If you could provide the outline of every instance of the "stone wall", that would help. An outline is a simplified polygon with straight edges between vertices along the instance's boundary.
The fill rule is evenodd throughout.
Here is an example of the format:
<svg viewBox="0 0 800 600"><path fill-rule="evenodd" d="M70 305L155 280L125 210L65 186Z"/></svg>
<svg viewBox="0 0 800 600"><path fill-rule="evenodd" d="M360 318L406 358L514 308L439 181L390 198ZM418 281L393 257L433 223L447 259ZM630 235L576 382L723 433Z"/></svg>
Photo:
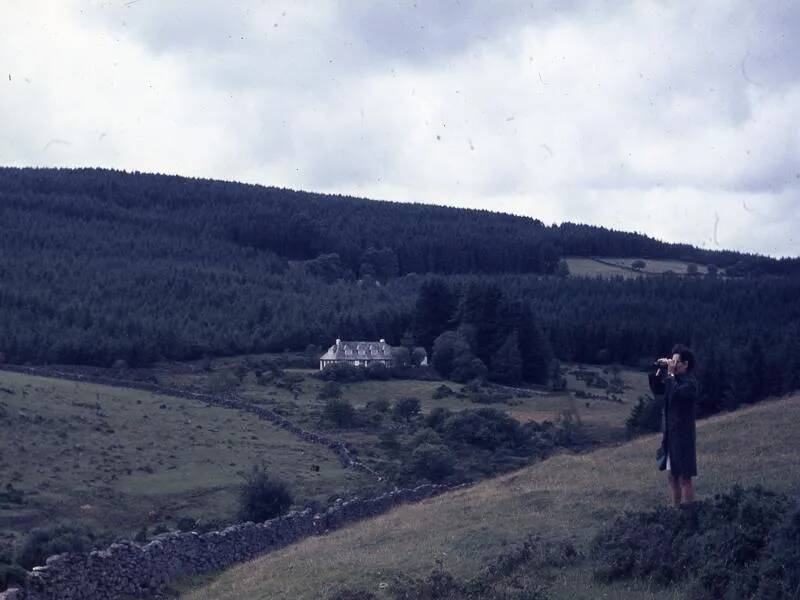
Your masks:
<svg viewBox="0 0 800 600"><path fill-rule="evenodd" d="M454 486L426 484L408 489L397 489L370 498L339 501L322 513L315 513L309 508L260 523L250 522L234 525L222 530L199 534L194 532L165 534L144 545L129 541L113 544L106 549L85 553L69 553L49 557L44 566L34 568L28 575L25 587L0 592L0 600L120 600L131 597L147 597L160 593L168 581L176 577L217 571L278 549L311 535L320 535L350 523L386 512L398 504L422 500L467 484Z"/></svg>

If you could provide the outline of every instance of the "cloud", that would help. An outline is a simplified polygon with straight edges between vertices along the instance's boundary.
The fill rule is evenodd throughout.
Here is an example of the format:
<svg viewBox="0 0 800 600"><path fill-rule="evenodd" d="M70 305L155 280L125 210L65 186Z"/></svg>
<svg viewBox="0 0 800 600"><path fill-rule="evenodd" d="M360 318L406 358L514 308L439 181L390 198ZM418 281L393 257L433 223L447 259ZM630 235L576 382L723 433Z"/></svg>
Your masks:
<svg viewBox="0 0 800 600"><path fill-rule="evenodd" d="M177 173L403 201L431 202L532 215L547 222L574 221L640 231L669 240L773 254L800 255L792 230L798 226L800 191L800 58L791 46L800 31L800 6L790 2L620 2L482 2L474 1L366 3L326 1L314 2L105 1L92 4L74 1L6 7L9 32L0 42L12 80L0 79L0 162L19 165L88 165ZM716 241L712 234L716 215L720 216Z"/></svg>

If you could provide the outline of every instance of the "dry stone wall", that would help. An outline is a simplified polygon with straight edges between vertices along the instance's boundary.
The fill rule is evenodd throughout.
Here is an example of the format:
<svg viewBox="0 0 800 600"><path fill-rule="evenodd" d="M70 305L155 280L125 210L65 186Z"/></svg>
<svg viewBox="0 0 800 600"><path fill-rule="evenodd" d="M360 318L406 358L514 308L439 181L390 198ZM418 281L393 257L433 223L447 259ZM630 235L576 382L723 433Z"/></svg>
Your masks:
<svg viewBox="0 0 800 600"><path fill-rule="evenodd" d="M144 545L129 541L113 544L106 549L85 553L68 553L49 557L44 565L33 569L28 575L25 587L0 592L0 600L121 600L125 598L154 596L163 591L166 583L175 577L201 574L220 570L278 549L311 535L320 535L350 523L386 512L401 503L419 501L466 485L453 486L426 484L408 489L397 489L369 498L337 502L322 513L315 513L309 508L260 523L250 522L234 525L222 530L199 534L194 532L165 534Z"/></svg>

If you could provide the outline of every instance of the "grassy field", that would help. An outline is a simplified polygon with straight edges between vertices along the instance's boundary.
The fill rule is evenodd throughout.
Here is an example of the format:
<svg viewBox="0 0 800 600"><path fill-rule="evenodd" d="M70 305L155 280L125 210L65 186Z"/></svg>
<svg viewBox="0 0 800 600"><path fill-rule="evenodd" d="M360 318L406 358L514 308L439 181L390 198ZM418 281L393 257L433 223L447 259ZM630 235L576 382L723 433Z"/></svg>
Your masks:
<svg viewBox="0 0 800 600"><path fill-rule="evenodd" d="M285 549L204 580L184 583L185 598L192 600L320 599L343 585L364 587L380 595L380 585L392 572L427 574L439 560L447 570L461 577L470 575L483 563L532 532L552 541L568 540L583 551L597 531L625 509L639 510L667 503L664 476L654 468L654 454L659 436L646 436L627 443L580 454L562 453L530 467L416 504L402 506L389 513L320 537L310 538ZM707 498L736 484L747 485L760 484L777 491L800 495L800 469L796 469L796 441L800 435L800 395L709 418L698 423L699 476L696 481L697 498ZM680 588L650 589L639 583L609 586L592 583L590 566L584 562L578 566L543 573L555 598L631 598L676 599L682 596Z"/></svg>
<svg viewBox="0 0 800 600"><path fill-rule="evenodd" d="M248 413L210 406L200 402L139 391L0 371L0 486L23 490L24 504L0 503L0 530L4 546L31 527L67 520L80 520L127 535L145 524L163 523L172 527L179 516L207 520L235 518L237 486L242 482L240 474L259 463L289 483L298 504L313 500L325 503L331 495L353 495L371 480L355 471L344 469L335 454L321 445L308 443Z"/></svg>
<svg viewBox="0 0 800 600"><path fill-rule="evenodd" d="M601 262L589 257L567 257L566 260L571 276L606 277L621 276L627 278L633 278L649 274L658 274L671 271L679 275L688 275L688 262L675 260L649 259L643 259L647 266L639 272L631 271L632 265L636 258L601 258ZM707 266L697 263L698 274L703 275L707 273Z"/></svg>

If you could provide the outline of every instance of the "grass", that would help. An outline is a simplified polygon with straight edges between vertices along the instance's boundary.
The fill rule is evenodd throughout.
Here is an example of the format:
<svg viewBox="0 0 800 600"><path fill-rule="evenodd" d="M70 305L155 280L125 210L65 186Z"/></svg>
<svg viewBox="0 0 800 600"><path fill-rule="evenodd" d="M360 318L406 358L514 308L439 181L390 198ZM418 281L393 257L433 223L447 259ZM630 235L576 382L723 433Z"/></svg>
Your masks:
<svg viewBox="0 0 800 600"><path fill-rule="evenodd" d="M689 262L684 261L660 259L643 259L647 266L638 273L630 270L636 258L610 258L602 257L599 261L589 257L566 257L566 261L569 268L570 275L575 276L601 277L608 278L616 276L621 276L627 278L633 278L638 277L642 274L658 274L671 271L679 275L688 275L688 268ZM703 275L708 271L705 265L697 264L699 274Z"/></svg>
<svg viewBox="0 0 800 600"><path fill-rule="evenodd" d="M0 503L0 546L7 546L31 527L67 520L84 521L128 535L143 525L170 524L185 515L202 520L232 518L241 472L262 461L273 474L288 480L298 502L327 500L329 496L358 494L363 485L374 483L358 473L342 469L334 454L318 445L309 444L249 414L208 406L204 403L135 390L4 372L0 374L0 420L5 432L0 441L0 487L10 484L24 492L25 504ZM308 429L318 430L326 426L319 420L325 401L316 397L323 382L312 376L315 370L287 369L288 374L302 377L299 394L275 385L258 385L251 371L240 380L233 374L242 363L265 356L213 359L208 372L188 364L164 364L152 369L127 372L131 379L154 377L163 385L210 391L218 379L236 382L235 392L246 399L271 407ZM595 398L574 401L569 392L515 397L508 403L492 405L521 420L555 420L564 407L572 405L582 419L588 435L596 444L623 440L623 423L637 394L634 388L642 375L632 371L621 372L628 385L623 404ZM419 398L424 414L441 405L455 411L482 406L460 397L432 398L439 381L390 380L343 384L343 396L358 407L381 397L392 403L405 396ZM368 461L379 467L383 458L376 432L328 429L324 433L341 437ZM571 389L592 390L568 372L567 377ZM462 389L460 383L446 382L454 390ZM566 365L571 373L576 365Z"/></svg>
<svg viewBox="0 0 800 600"><path fill-rule="evenodd" d="M467 577L483 563L532 531L551 541L568 540L584 551L596 532L624 510L640 510L667 503L664 476L654 468L654 454L659 436L645 436L628 443L581 454L563 453L524 469L412 505L401 506L391 512L324 536L311 538L280 551L197 582L184 582L183 587L187 600L255 600L259 598L289 599L322 598L341 585L363 586L379 594L380 583L392 572L426 574L438 560L457 576ZM734 484L748 485L760 484L777 491L800 495L800 469L796 468L796 441L800 432L800 395L771 401L698 422L699 476L695 482L699 499L727 490ZM551 577L551 591L556 598L645 598L662 599L682 597L680 587L660 591L635 582L605 586L592 582L589 565L583 565L542 575Z"/></svg>
<svg viewBox="0 0 800 600"><path fill-rule="evenodd" d="M334 452L322 446L305 442L290 433L247 413L214 407L201 402L135 390L4 372L0 372L0 477L0 489L10 484L24 492L24 504L0 503L0 546L6 546L32 527L75 519L128 536L142 526L161 522L173 527L175 519L186 516L201 520L234 519L237 506L237 488L242 480L240 475L255 464L264 464L270 473L287 480L299 506L308 501L326 502L331 495L353 495L372 479L342 467Z"/></svg>

